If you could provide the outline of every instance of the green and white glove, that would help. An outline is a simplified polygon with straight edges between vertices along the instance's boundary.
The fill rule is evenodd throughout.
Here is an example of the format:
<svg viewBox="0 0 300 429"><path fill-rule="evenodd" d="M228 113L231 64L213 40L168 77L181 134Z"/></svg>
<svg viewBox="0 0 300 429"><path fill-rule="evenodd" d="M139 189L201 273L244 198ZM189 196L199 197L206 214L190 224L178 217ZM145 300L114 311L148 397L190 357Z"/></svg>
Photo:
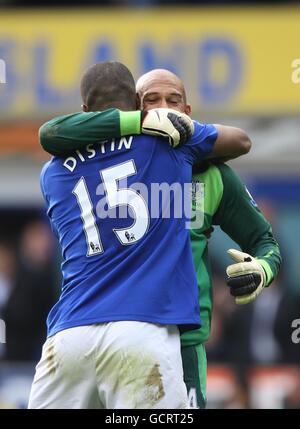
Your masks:
<svg viewBox="0 0 300 429"><path fill-rule="evenodd" d="M227 284L230 288L231 295L235 297L236 304L241 305L247 304L255 300L262 291L265 286L267 286L266 274L264 269L260 262L249 254L233 249L229 249L227 252L229 255L236 263L228 266L226 270L227 276Z"/></svg>
<svg viewBox="0 0 300 429"><path fill-rule="evenodd" d="M187 115L172 109L162 108L155 109L152 109L148 111L142 111L141 122L141 132L145 134L155 135L168 138L170 145L174 148L184 144L194 134L194 125L192 119Z"/></svg>

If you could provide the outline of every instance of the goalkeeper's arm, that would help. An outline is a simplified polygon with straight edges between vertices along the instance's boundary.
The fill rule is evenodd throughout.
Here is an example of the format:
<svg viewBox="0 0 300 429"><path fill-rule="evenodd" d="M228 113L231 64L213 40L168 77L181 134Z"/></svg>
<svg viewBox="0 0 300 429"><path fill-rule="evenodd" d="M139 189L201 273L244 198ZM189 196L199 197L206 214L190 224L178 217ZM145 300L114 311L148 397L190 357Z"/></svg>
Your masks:
<svg viewBox="0 0 300 429"><path fill-rule="evenodd" d="M244 304L250 302L255 299L265 286L269 286L278 273L281 265L281 258L279 246L273 234L271 226L257 206L257 205L238 177L231 168L225 165L220 165L218 168L221 174L223 187L222 199L213 219L213 223L221 226L222 230L230 236L241 248L242 252L232 249L228 253L235 263L230 265L227 269L227 282L231 292L238 304Z"/></svg>
<svg viewBox="0 0 300 429"><path fill-rule="evenodd" d="M42 126L39 131L39 137L40 143L44 150L55 156L62 156L72 151L84 148L89 144L98 142L104 139L115 138L127 135L139 134L143 133L152 135L156 135L167 138L172 147L185 143L191 136L194 129L194 125L192 121L187 115L168 109L157 109L147 112L136 111L128 112L123 112L117 109L109 109L102 112L80 112L55 118L49 121Z"/></svg>
<svg viewBox="0 0 300 429"><path fill-rule="evenodd" d="M79 112L54 118L50 120L41 126L39 132L39 141L44 150L55 156L62 156L72 151L83 149L89 144L105 139L116 137L120 137L127 134L139 134L141 127L141 111L129 112L122 112L117 109L109 109L102 112Z"/></svg>

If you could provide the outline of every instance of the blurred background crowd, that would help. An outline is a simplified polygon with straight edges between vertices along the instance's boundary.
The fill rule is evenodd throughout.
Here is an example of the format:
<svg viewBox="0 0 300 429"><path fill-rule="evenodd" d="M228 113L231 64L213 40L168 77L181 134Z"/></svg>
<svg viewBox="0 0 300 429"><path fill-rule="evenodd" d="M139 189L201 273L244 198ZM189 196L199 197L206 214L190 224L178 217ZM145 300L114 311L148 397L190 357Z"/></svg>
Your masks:
<svg viewBox="0 0 300 429"><path fill-rule="evenodd" d="M0 84L0 318L6 323L6 344L0 344L0 407L25 406L34 366L39 359L46 332L45 320L49 310L58 297L60 285L60 253L47 221L39 187L39 173L44 162L49 158L38 146L37 133L39 126L50 117L80 109L78 83L83 70L89 65L99 60L112 59L122 61L131 68L136 78L147 70L158 67L168 67L184 79L193 108L193 117L203 122L226 123L244 128L253 139L253 148L251 154L230 164L240 174L273 228L282 250L283 264L280 276L258 300L245 307L236 307L225 284L225 269L230 262L226 254L226 249L236 246L217 229L211 243L214 283L214 306L212 335L207 347L209 368L208 389L208 406L231 408L300 408L300 344L292 341L292 322L300 318L300 121L300 84L292 79L292 61L300 56L299 42L300 8L296 2L248 2L249 9L241 8L238 1L122 0L100 1L85 1L86 6L100 6L96 9L77 9L80 2L72 1L74 8L61 13L59 6L70 6L68 1L50 2L0 0L0 58L6 62L6 84ZM25 6L53 6L49 9L24 9ZM169 6L164 12L156 11L156 6ZM120 10L116 6L142 7ZM208 8L203 6L218 5L223 7Z"/></svg>

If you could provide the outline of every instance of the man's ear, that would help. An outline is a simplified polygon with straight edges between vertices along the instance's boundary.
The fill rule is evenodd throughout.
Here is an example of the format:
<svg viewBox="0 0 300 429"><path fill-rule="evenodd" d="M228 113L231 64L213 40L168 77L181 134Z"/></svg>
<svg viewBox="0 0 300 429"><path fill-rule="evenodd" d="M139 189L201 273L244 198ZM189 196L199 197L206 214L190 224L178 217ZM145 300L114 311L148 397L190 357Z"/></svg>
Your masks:
<svg viewBox="0 0 300 429"><path fill-rule="evenodd" d="M86 104L82 104L81 106L83 111L86 112L90 111L89 110L87 105Z"/></svg>
<svg viewBox="0 0 300 429"><path fill-rule="evenodd" d="M140 97L139 93L136 93L136 109L138 110L142 109L141 101L141 97Z"/></svg>
<svg viewBox="0 0 300 429"><path fill-rule="evenodd" d="M185 106L184 113L188 115L189 116L190 116L192 112L192 108L190 104L186 104Z"/></svg>

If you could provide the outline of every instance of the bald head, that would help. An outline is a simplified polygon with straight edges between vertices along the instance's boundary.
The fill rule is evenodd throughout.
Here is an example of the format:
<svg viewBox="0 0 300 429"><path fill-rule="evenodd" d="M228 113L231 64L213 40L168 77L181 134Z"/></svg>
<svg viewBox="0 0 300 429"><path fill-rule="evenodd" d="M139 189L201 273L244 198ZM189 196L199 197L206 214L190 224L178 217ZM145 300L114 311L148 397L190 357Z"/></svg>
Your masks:
<svg viewBox="0 0 300 429"><path fill-rule="evenodd" d="M174 109L184 113L191 114L191 106L187 103L185 89L182 81L178 76L166 69L155 69L141 76L136 83L136 90L139 96L141 103L141 107L144 109L148 109L162 107L166 107Z"/></svg>

